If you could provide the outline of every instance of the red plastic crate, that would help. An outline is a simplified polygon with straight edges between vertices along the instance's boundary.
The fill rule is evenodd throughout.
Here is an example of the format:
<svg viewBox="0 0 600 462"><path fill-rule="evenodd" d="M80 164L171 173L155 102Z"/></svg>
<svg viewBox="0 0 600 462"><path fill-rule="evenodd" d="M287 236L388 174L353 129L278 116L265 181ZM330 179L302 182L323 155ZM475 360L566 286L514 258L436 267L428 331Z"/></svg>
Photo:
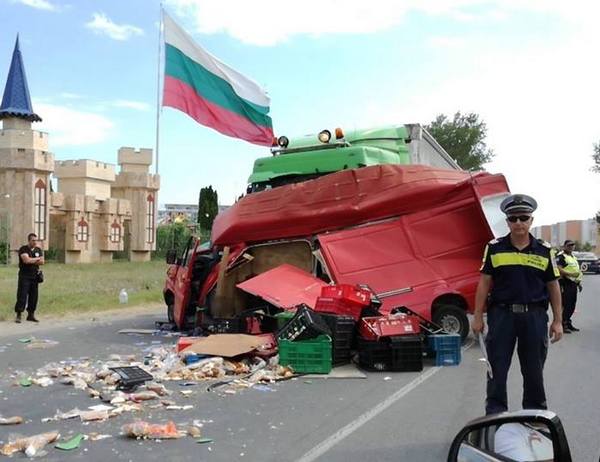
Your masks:
<svg viewBox="0 0 600 462"><path fill-rule="evenodd" d="M395 315L372 317L366 317L361 319L359 325L359 333L361 337L367 340L378 340L383 337L399 336L406 335L415 335L420 333L420 325L418 317L401 314L403 315Z"/></svg>
<svg viewBox="0 0 600 462"><path fill-rule="evenodd" d="M359 320L363 309L365 306L354 302L350 302L342 299L326 297L318 297L315 306L315 311L325 313L340 315L346 315L351 316L355 321Z"/></svg>
<svg viewBox="0 0 600 462"><path fill-rule="evenodd" d="M315 306L315 311L335 314L340 315L347 315L351 316L357 321L359 320L363 309L371 304L371 295L370 291L354 286L346 284L331 286L326 286L321 289L321 296L317 298Z"/></svg>
<svg viewBox="0 0 600 462"><path fill-rule="evenodd" d="M371 293L369 290L347 284L338 284L340 285L327 286L321 287L321 297L342 300L352 304L356 304L364 306L370 305L371 301Z"/></svg>

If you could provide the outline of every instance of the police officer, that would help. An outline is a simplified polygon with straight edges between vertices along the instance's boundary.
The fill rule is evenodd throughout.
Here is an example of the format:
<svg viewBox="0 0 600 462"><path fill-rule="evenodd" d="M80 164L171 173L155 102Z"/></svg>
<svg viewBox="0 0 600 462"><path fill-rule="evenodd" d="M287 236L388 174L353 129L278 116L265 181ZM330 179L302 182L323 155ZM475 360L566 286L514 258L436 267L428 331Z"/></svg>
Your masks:
<svg viewBox="0 0 600 462"><path fill-rule="evenodd" d="M38 286L39 282L38 278L39 266L44 264L44 259L42 250L36 246L37 240L37 235L31 232L28 236L28 244L21 247L18 252L19 256L19 269L18 278L17 301L15 306L16 316L15 323L21 323L22 312L26 309L28 313L27 320L33 322L39 322L34 315L37 306L38 296Z"/></svg>
<svg viewBox="0 0 600 462"><path fill-rule="evenodd" d="M583 275L579 267L578 261L572 253L576 244L571 240L567 239L564 243L562 251L557 254L557 261L558 267L561 277L559 281L562 295L563 317L563 329L565 333L577 332L581 329L576 328L572 323L571 318L575 310L577 299L577 290L582 291L582 285Z"/></svg>
<svg viewBox="0 0 600 462"><path fill-rule="evenodd" d="M488 332L486 338L486 348L493 375L487 382L486 415L507 411L507 377L516 343L523 379L523 394L522 405L524 409L547 409L543 378L543 369L547 353L549 331L553 343L563 336L561 298L558 281L559 273L556 265L554 252L546 242L536 239L529 233L537 203L532 197L520 193L505 198L499 207L504 214L510 231L508 235L490 241L485 248L480 279L476 294L474 317L472 323L473 332L477 335L484 330L483 311L487 303ZM553 320L548 332L548 301L552 304Z"/></svg>

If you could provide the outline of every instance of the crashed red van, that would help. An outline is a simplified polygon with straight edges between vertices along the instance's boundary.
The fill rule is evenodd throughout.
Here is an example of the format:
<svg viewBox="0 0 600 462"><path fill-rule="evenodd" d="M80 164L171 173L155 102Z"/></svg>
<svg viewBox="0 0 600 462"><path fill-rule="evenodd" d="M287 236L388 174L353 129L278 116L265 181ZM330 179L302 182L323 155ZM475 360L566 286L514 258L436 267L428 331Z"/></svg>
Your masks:
<svg viewBox="0 0 600 462"><path fill-rule="evenodd" d="M498 204L510 193L505 179L501 174L473 173L415 165L377 165L334 173L312 180L247 195L216 217L213 227L210 244L202 246L193 238L179 259L172 255L164 295L170 318L181 329L195 325L198 311L222 318L234 317L254 304L258 295L269 300L269 284L258 294L250 294L236 287L241 283L284 264L290 264L328 283L368 284L384 303L380 311L385 313L402 304L443 326L446 330L466 336L469 331L467 313L472 312L482 253L486 242L508 232ZM274 277L270 282L271 290L285 283Z"/></svg>

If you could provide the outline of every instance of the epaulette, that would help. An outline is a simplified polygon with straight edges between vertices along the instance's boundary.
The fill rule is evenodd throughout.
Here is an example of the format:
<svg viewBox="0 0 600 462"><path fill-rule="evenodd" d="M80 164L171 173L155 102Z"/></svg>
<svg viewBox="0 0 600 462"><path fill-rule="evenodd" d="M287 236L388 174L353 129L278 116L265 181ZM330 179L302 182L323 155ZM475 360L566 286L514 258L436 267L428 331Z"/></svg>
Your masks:
<svg viewBox="0 0 600 462"><path fill-rule="evenodd" d="M546 241L542 239L537 239L537 242L547 248L552 249L552 245Z"/></svg>
<svg viewBox="0 0 600 462"><path fill-rule="evenodd" d="M493 245L498 243L500 241L496 238L491 240L488 242L488 245Z"/></svg>

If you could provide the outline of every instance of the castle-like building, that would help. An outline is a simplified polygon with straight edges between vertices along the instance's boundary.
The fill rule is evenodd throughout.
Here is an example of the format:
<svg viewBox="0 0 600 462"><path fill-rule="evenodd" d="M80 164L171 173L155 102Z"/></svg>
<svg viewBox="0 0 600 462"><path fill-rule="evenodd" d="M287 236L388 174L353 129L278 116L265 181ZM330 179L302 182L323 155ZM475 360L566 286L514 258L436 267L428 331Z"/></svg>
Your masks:
<svg viewBox="0 0 600 462"><path fill-rule="evenodd" d="M149 172L153 157L152 149L120 148L118 152L118 174L114 165L87 159L56 161L49 149L48 133L32 130L32 124L43 120L33 111L20 48L17 37L0 109L1 128L0 133L0 222L3 217L12 263L18 263L18 248L25 244L29 233L36 233L44 250L56 249L60 261L67 263L111 262L114 252L125 251L131 261L147 261L156 247L156 221L160 177ZM56 191L52 190L52 178L56 179Z"/></svg>

